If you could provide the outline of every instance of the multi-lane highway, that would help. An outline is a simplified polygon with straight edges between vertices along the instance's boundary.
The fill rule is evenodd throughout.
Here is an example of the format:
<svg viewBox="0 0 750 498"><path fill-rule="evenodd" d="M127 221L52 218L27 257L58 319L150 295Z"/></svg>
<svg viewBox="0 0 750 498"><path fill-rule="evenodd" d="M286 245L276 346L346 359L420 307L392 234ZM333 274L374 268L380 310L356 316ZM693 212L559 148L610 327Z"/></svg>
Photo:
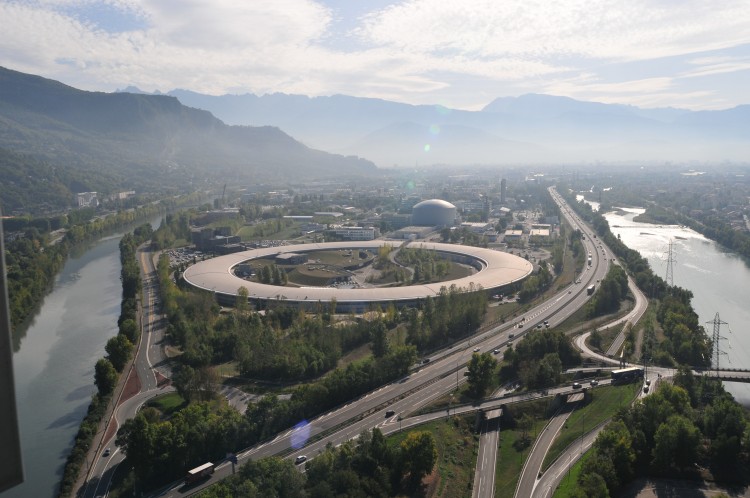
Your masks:
<svg viewBox="0 0 750 498"><path fill-rule="evenodd" d="M511 341L511 333L517 338L541 325L546 320L552 328L566 319L590 298L586 289L591 285L595 285L606 275L608 262L599 256L602 249L594 243L593 235L559 199L564 214L572 226L588 236L584 244L591 257L591 264L586 266L578 280L543 303L526 312L524 316L490 330L432 356L430 361L409 376L317 417L293 433L291 429L271 440L242 451L238 455L240 462L272 455L285 455L291 458L304 454L312 458L329 443L336 445L353 438L365 430L380 426L386 434L422 422L417 418L398 421L398 417L412 412L454 389L462 379L466 364L477 347L480 353L502 348ZM143 387L142 393L122 405L118 410L118 422L133 416L144 401L159 391L157 377L153 373L155 365L163 365L162 349L158 344L162 339L162 328L153 326L154 320L162 315L153 307L157 306L155 272L150 256L141 252L141 262L144 268L144 336L136 358L136 367ZM112 469L123 457L113 444L103 445L111 447L111 454L101 457L90 474L93 485L87 488L85 496L93 496L106 493ZM232 473L229 462L223 462L209 481L200 486L184 490L182 481L175 483L163 492L168 496L188 496ZM385 410L392 410L398 415L385 419ZM460 413L474 408L461 407L454 410ZM494 466L487 463L487 472L494 472ZM554 190L549 190L554 198L560 198ZM306 443L299 445L300 435Z"/></svg>
<svg viewBox="0 0 750 498"><path fill-rule="evenodd" d="M494 328L432 357L430 362L406 378L383 387L332 411L315 418L294 433L291 429L272 440L240 452L238 456L240 462L272 455L285 455L293 458L300 455L311 457L323 450L328 442L337 445L356 436L365 430L384 425L385 411L392 410L397 414L407 414L454 389L476 347L479 352L486 352L507 346L511 333L518 337L540 326L546 320L552 327L566 319L589 299L587 287L595 284L606 276L607 262L602 260L593 241L593 233L564 206L564 214L574 227L588 235L585 246L592 256L591 261L579 278L580 283L568 286L550 299L528 311L524 316ZM167 496L186 496L192 494L231 473L231 465L218 465L215 475L203 485L184 490L181 482L174 483L166 493ZM303 433L310 443L299 448L299 435ZM553 198L557 194L552 190Z"/></svg>

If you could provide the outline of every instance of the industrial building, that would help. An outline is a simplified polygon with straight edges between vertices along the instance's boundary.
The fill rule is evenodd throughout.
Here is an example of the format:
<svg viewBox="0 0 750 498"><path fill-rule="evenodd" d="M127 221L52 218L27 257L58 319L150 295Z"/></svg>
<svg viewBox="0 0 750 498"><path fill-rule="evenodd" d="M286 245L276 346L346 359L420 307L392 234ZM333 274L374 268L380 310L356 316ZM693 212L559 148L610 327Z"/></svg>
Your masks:
<svg viewBox="0 0 750 498"><path fill-rule="evenodd" d="M412 212L412 225L419 226L447 227L451 226L455 223L456 215L456 206L446 201L438 199L431 199L420 202L413 207Z"/></svg>
<svg viewBox="0 0 750 498"><path fill-rule="evenodd" d="M314 309L322 303L336 303L336 312L345 313L351 312L360 313L366 311L373 305L417 306L425 298L438 296L441 288L453 285L465 289L474 288L484 292L505 294L518 288L521 282L532 273L533 267L530 262L509 253L476 247L434 243L420 243L418 247L437 252L453 261L473 266L478 272L452 281L397 287L352 288L275 286L242 279L234 274L235 269L255 259L274 259L283 252L301 254L324 250L341 250L345 249L375 252L387 242L377 240L371 241L325 243L263 248L210 259L190 266L183 274L185 281L192 286L212 292L220 304L231 306L235 304L239 289L244 286L248 291L248 301L259 309L277 305L294 306L303 309Z"/></svg>

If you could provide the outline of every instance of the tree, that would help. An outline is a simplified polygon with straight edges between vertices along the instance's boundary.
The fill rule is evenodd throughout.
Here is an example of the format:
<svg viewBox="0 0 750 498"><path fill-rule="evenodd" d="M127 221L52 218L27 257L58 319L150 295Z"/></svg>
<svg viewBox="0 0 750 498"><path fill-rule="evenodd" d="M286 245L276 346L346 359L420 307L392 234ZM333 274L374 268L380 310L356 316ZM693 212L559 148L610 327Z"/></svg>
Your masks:
<svg viewBox="0 0 750 498"><path fill-rule="evenodd" d="M384 356L388 353L389 346L386 327L382 320L373 321L371 332L372 348L373 355L377 358Z"/></svg>
<svg viewBox="0 0 750 498"><path fill-rule="evenodd" d="M575 498L608 498L610 497L605 480L602 476L597 473L588 473L586 474L581 474L579 481L579 486L571 496Z"/></svg>
<svg viewBox="0 0 750 498"><path fill-rule="evenodd" d="M172 382L179 395L187 401L191 401L191 393L195 375L194 369L188 365L178 365L175 369L172 376Z"/></svg>
<svg viewBox="0 0 750 498"><path fill-rule="evenodd" d="M528 413L524 413L524 415L517 420L516 424L518 428L522 431L522 440L528 440L528 435L530 431L533 426L534 421Z"/></svg>
<svg viewBox="0 0 750 498"><path fill-rule="evenodd" d="M100 358L95 365L95 382L100 396L105 396L109 394L113 391L118 379L117 371L109 360L105 358Z"/></svg>
<svg viewBox="0 0 750 498"><path fill-rule="evenodd" d="M490 353L481 353L483 354L474 353L468 367L468 377L469 391L471 395L477 398L483 397L490 385L497 366L497 362Z"/></svg>
<svg viewBox="0 0 750 498"><path fill-rule="evenodd" d="M654 437L653 464L661 469L666 470L673 466L679 469L683 469L693 464L698 456L698 448L700 441L700 432L688 418L680 415L673 415L664 423L659 426Z"/></svg>
<svg viewBox="0 0 750 498"><path fill-rule="evenodd" d="M125 319L120 326L120 334L125 335L131 343L135 343L138 339L139 335L139 330L136 322L132 319Z"/></svg>
<svg viewBox="0 0 750 498"><path fill-rule="evenodd" d="M433 436L430 432L422 431L410 432L400 445L402 456L403 466L403 470L410 473L410 477L413 483L419 483L423 477L431 472L437 460L438 454L435 441Z"/></svg>
<svg viewBox="0 0 750 498"><path fill-rule="evenodd" d="M130 358L133 348L133 344L123 334L118 334L118 335L108 340L105 347L109 360L118 372L121 372Z"/></svg>

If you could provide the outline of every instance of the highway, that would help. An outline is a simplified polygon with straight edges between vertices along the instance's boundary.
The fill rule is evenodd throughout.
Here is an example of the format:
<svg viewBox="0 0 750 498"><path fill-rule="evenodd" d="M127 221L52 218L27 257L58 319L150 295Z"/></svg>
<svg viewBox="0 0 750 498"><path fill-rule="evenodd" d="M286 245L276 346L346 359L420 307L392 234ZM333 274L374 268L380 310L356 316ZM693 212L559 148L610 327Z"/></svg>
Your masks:
<svg viewBox="0 0 750 498"><path fill-rule="evenodd" d="M480 352L488 352L505 347L511 340L508 334L515 334L515 339L543 324L546 319L552 327L560 323L585 304L590 297L586 290L589 285L594 285L605 276L608 268L606 262L600 263L599 253L593 242L593 234L579 221L573 219L569 211L565 210L564 215L572 220L571 224L589 236L583 243L592 256L592 264L586 267L580 278L581 283L568 286L548 300L526 312L524 316L487 331L431 357L431 361L409 376L383 387L334 410L315 418L294 433L291 429L271 440L239 452L238 458L240 462L272 455L283 455L290 458L302 455L312 458L328 444L338 445L373 427L384 426L385 410L394 410L396 414L408 414L449 392L456 387L475 348ZM231 464L219 464L213 477L201 485L185 489L181 482L175 482L165 491L165 496L189 496L231 473ZM302 433L310 443L296 449L292 443L292 434L296 445Z"/></svg>
<svg viewBox="0 0 750 498"><path fill-rule="evenodd" d="M591 265L587 265L579 278L580 283L567 286L551 298L517 318L432 355L429 363L418 366L412 374L313 419L294 431L290 429L270 440L238 452L239 463L277 454L291 459L302 454L312 458L324 449L328 443L336 445L357 437L362 431L378 427L386 434L413 427L433 419L449 415L447 411L406 418L410 414L454 389L464 380L465 366L476 348L483 353L502 348L547 321L552 328L560 323L585 304L590 297L585 289L603 279L613 258L606 258L607 252L569 208L561 202L553 188L550 192L562 205L562 212L572 225L588 236L583 245L591 256ZM144 279L144 333L136 360L136 367L143 382L143 392L122 405L117 412L118 423L136 414L138 408L158 391L154 367L165 377L169 375L162 356L163 327L154 327L154 317L159 315L153 261L141 254L141 263L146 268ZM106 494L113 468L123 457L114 445L110 445L112 454L102 458L91 473L91 483L84 496ZM154 492L154 496L189 496L231 474L232 465L225 461L218 464L216 473L207 482L187 489L180 480ZM541 393L526 393L483 402L476 405L453 406L450 414L498 408L502 403L510 403L541 396ZM494 478L496 460L487 453L478 476L482 488ZM227 398L235 398L235 405L241 411L249 396L231 391ZM550 396L558 392L570 392L569 386L548 391ZM385 418L385 410L394 410L395 416ZM626 319L637 320L634 310ZM532 496L529 492L517 496ZM494 484L488 488L494 493Z"/></svg>

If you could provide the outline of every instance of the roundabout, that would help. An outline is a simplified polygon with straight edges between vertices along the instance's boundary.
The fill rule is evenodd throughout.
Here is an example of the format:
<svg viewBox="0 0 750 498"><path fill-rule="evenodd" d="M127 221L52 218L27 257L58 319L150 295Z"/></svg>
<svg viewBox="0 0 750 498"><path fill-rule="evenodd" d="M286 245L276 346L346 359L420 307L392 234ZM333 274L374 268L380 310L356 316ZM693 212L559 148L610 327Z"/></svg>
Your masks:
<svg viewBox="0 0 750 498"><path fill-rule="evenodd" d="M432 251L455 262L473 266L478 271L466 277L432 283L393 287L351 288L319 287L305 286L299 287L270 285L244 279L234 275L234 268L241 264L260 259L271 259L284 254L303 254L321 251L344 250L362 250L376 253L380 247L399 243L399 241L374 240L292 245L249 250L222 256L196 263L185 270L183 277L190 286L214 293L216 299L220 304L233 306L242 287L248 290L248 301L259 309L279 304L309 310L335 302L337 313L362 313L374 305L387 306L390 302L399 307L414 306L421 300L438 295L443 287L455 286L462 289L475 289L495 293L513 288L532 273L533 265L525 259L506 253L483 248L449 244L422 242L409 244L410 248L420 248Z"/></svg>

